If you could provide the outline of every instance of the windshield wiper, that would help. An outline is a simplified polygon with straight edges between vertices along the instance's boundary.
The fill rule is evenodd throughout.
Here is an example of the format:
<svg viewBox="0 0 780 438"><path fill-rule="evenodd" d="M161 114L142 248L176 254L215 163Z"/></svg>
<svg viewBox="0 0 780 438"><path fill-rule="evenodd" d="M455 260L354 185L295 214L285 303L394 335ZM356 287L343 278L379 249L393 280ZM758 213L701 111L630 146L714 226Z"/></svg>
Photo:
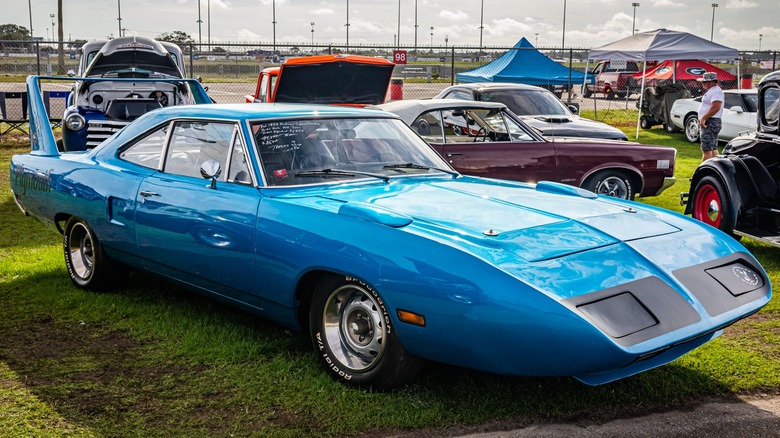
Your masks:
<svg viewBox="0 0 780 438"><path fill-rule="evenodd" d="M377 178L389 183L390 177L386 175L375 173L350 170L328 169L319 170L303 171L295 173L294 176L318 176L322 177L339 176L357 176L357 175Z"/></svg>
<svg viewBox="0 0 780 438"><path fill-rule="evenodd" d="M444 168L434 167L411 163L399 163L401 164L396 164L386 165L382 167L385 169L413 169L430 170L434 170L452 175L454 177L460 176L459 172Z"/></svg>

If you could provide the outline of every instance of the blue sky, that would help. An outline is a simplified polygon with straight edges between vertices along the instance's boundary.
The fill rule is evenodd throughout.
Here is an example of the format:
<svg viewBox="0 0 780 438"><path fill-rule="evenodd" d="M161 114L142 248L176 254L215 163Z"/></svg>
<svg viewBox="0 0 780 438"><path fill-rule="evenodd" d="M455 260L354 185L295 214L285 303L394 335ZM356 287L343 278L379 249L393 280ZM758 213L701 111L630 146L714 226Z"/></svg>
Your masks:
<svg viewBox="0 0 780 438"><path fill-rule="evenodd" d="M417 8L417 46L445 46L445 37L448 45L478 46L480 38L480 12L484 10L482 41L485 46L509 46L523 37L540 47L597 47L630 35L633 23L641 31L663 28L689 32L706 39L712 34L714 41L741 50L774 50L780 49L780 0L716 0L718 7L713 9L711 0L641 0L635 9L629 0L551 0L543 1L509 0L358 0L319 1L314 0L119 0L123 26L126 34L152 37L176 30L185 31L198 41L198 7L200 3L200 38L205 44L210 34L211 42L273 42L273 6L276 6L276 43L311 43L313 22L315 44L345 44L347 15L350 23L349 36L350 43L393 45L400 26L400 45L412 47L415 40L415 4ZM118 35L117 0L64 0L63 25L66 39L100 39ZM57 12L57 0L31 0L34 35L46 38L51 35L51 15ZM29 27L28 1L3 0L0 24L13 23ZM564 37L564 3L566 7Z"/></svg>

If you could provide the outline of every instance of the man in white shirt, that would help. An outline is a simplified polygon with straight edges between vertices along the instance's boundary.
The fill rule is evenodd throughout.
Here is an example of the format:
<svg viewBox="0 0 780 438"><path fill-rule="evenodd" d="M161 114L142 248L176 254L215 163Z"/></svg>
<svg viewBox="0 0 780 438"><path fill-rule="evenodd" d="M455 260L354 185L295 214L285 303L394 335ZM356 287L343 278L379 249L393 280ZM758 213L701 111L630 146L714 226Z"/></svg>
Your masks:
<svg viewBox="0 0 780 438"><path fill-rule="evenodd" d="M725 97L722 89L719 86L716 72L705 72L697 81L701 82L702 86L705 91L698 112L698 116L700 124L700 136L702 155L702 161L718 156L718 135L722 127L721 118L723 110L723 104Z"/></svg>

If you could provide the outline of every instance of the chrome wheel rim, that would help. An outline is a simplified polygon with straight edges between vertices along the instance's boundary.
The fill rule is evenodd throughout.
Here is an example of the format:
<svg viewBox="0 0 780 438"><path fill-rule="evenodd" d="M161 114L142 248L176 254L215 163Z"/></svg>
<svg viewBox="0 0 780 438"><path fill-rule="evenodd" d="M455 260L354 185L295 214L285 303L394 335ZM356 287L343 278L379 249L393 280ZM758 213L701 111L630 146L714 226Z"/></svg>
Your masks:
<svg viewBox="0 0 780 438"><path fill-rule="evenodd" d="M601 181L596 188L595 193L624 199L628 199L628 187L623 179L615 176L610 176Z"/></svg>
<svg viewBox="0 0 780 438"><path fill-rule="evenodd" d="M73 273L82 279L88 279L92 274L94 267L94 244L91 235L83 224L75 224L70 231L68 250Z"/></svg>
<svg viewBox="0 0 780 438"><path fill-rule="evenodd" d="M354 285L344 285L333 292L325 303L323 318L323 328L325 335L325 340L334 356L341 364L353 371L366 371L374 367L380 361L385 349L385 341L387 334L387 327L384 322L382 308L371 294L364 288Z"/></svg>
<svg viewBox="0 0 780 438"><path fill-rule="evenodd" d="M699 137L699 124L698 119L693 118L688 121L686 125L686 135L690 141L695 142Z"/></svg>

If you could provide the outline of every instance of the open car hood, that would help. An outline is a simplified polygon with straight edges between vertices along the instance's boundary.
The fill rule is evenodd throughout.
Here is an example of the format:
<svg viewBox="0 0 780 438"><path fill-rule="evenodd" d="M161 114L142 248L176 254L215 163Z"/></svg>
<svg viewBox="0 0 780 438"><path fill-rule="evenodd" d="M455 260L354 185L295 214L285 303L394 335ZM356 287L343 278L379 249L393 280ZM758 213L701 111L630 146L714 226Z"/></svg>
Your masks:
<svg viewBox="0 0 780 438"><path fill-rule="evenodd" d="M384 59L351 55L334 55L291 59L281 66L273 102L298 103L337 104L363 106L383 103L393 71L394 64Z"/></svg>
<svg viewBox="0 0 780 438"><path fill-rule="evenodd" d="M135 78L156 77L170 77L179 78L183 77L182 73L174 60L165 48L159 42L145 38L133 37L132 40L125 38L110 41L104 45L86 69L84 76L121 77Z"/></svg>

